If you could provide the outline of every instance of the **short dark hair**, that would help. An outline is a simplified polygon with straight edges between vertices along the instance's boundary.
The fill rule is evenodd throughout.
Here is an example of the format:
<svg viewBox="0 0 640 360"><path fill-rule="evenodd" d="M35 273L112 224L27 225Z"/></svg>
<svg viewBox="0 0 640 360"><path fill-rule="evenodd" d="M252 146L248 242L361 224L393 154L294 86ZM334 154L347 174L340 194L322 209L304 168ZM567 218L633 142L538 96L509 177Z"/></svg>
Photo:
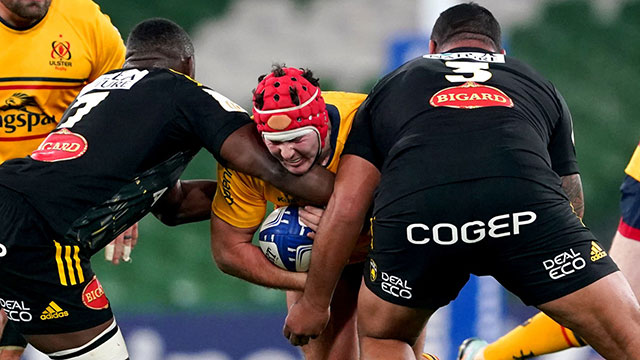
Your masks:
<svg viewBox="0 0 640 360"><path fill-rule="evenodd" d="M170 20L162 18L151 18L138 23L129 34L126 47L128 52L147 53L160 53L170 58L180 58L185 59L194 56L194 46L188 34L184 29L174 22Z"/></svg>
<svg viewBox="0 0 640 360"><path fill-rule="evenodd" d="M469 2L453 6L442 12L436 21L431 34L431 39L439 46L454 41L467 39L471 39L483 41L492 46L498 51L502 50L501 43L501 29L498 22L490 11L483 7L473 2Z"/></svg>

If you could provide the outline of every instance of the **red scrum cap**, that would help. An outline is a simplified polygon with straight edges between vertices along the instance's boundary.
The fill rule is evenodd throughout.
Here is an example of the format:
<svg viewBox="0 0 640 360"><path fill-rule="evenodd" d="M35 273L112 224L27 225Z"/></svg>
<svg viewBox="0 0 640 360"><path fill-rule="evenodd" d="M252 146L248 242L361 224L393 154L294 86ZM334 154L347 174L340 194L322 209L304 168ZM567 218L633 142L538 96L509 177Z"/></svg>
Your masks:
<svg viewBox="0 0 640 360"><path fill-rule="evenodd" d="M316 133L320 144L319 151L324 147L327 133L329 119L324 101L322 97L320 88L312 84L303 76L304 70L288 67L278 67L262 79L254 92L253 101L253 114L258 131L265 139L275 141L288 141L311 132Z"/></svg>

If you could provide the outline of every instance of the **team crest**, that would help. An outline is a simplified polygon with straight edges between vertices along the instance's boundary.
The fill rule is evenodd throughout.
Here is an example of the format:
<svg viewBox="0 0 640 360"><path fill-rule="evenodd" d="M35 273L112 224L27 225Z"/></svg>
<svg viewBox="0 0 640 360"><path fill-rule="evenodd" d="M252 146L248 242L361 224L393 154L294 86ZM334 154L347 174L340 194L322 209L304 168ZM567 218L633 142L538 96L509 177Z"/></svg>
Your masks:
<svg viewBox="0 0 640 360"><path fill-rule="evenodd" d="M32 152L31 157L36 160L46 162L54 162L75 159L81 156L87 151L88 145L86 140L82 135L74 133L66 129L62 129L62 130L49 134L40 145L37 149Z"/></svg>
<svg viewBox="0 0 640 360"><path fill-rule="evenodd" d="M490 86L484 85L470 81L459 86L451 87L440 90L432 96L429 102L433 107L445 107L465 109L473 109L483 107L491 107L495 106L506 107L514 107L512 99L499 89Z"/></svg>
<svg viewBox="0 0 640 360"><path fill-rule="evenodd" d="M52 41L51 46L51 50L50 54L51 60L49 61L49 65L54 67L58 70L66 70L66 68L72 66L72 62L70 61L72 56L71 51L71 45L69 42L62 39L62 35L60 34L60 40L56 40Z"/></svg>
<svg viewBox="0 0 640 360"><path fill-rule="evenodd" d="M82 293L82 301L85 306L91 309L98 310L105 309L109 307L109 302L104 292L103 288L95 275L94 276L91 281L87 284Z"/></svg>

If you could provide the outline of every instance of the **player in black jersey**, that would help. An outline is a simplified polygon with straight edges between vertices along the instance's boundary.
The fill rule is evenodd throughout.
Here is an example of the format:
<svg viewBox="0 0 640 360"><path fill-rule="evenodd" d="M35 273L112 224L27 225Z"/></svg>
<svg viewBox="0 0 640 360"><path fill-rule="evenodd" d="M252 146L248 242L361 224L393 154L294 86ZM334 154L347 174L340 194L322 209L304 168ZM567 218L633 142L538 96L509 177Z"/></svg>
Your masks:
<svg viewBox="0 0 640 360"><path fill-rule="evenodd" d="M290 175L265 149L247 112L219 93L191 79L194 72L194 55L193 46L186 32L176 24L162 19L151 19L138 24L128 37L125 68L107 73L85 87L65 113L58 126L29 157L7 161L0 168L0 303L8 318L33 346L55 359L127 359L128 355L121 335L114 321L109 302L91 268L90 257L151 210L164 222L172 224L209 218L209 207L215 187L213 182L182 182L177 179L193 156L204 146L219 161L229 167L256 176L311 202L325 202L331 193L332 175L318 166L303 176ZM202 214L192 209L207 209Z"/></svg>
<svg viewBox="0 0 640 360"><path fill-rule="evenodd" d="M433 312L453 300L472 274L493 276L523 301L540 309L562 324L576 331L607 359L640 359L640 315L638 303L623 275L575 213L564 189L575 189L578 178L569 110L554 86L528 66L504 54L500 46L500 26L490 12L475 3L464 3L450 8L439 16L432 33L428 55L412 60L378 82L358 112L337 173L335 189L315 236L313 257L303 297L289 310L284 332L293 344L303 344L322 330L328 316L333 286L353 244L346 244L344 238L355 238L369 205L373 200L372 241L364 283L359 296L358 319L363 359L414 359L410 347Z"/></svg>

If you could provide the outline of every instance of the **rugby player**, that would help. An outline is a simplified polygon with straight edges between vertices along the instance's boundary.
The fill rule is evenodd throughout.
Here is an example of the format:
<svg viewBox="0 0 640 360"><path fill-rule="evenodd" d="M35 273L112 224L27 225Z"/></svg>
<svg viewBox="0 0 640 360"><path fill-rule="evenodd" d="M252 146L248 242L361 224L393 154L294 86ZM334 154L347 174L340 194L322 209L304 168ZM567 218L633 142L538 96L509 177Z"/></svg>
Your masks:
<svg viewBox="0 0 640 360"><path fill-rule="evenodd" d="M475 338L467 339L460 347L458 360L507 360L524 356L539 356L556 352L575 347L580 347L588 345L578 334L556 322L543 313L538 313L494 342L490 344L483 340ZM625 170L626 176L621 186L621 200L620 204L621 216L609 253L628 280L636 297L640 296L640 271L635 262L640 256L640 147L637 147ZM607 253L601 249L593 248L590 255L596 257Z"/></svg>
<svg viewBox="0 0 640 360"><path fill-rule="evenodd" d="M84 85L106 72L121 67L124 61L125 47L118 30L111 24L109 17L101 12L97 4L89 0L46 0L42 1L24 0L0 0L0 40L4 47L0 55L0 83L0 163L11 158L24 157L34 150L49 132L55 128L63 113ZM0 360L19 359L27 343L10 325L4 332L5 336L0 338ZM137 238L137 226L120 235L116 241L120 244L135 242ZM117 264L120 258L119 252L111 259ZM122 245L117 250L124 250Z"/></svg>
<svg viewBox="0 0 640 360"><path fill-rule="evenodd" d="M343 147L351 129L353 117L366 95L354 93L331 91L322 92L318 81L310 70L274 65L270 74L261 76L253 97L253 116L259 132L270 153L292 174L305 174L315 163L333 172L337 169ZM289 272L279 268L267 260L260 249L250 242L267 212L267 201L278 207L301 203L298 199L257 178L218 165L218 188L212 205L211 226L211 243L214 259L222 271L259 285L287 290L287 302L290 306L300 295L305 283L306 273ZM340 277L331 306L333 310L327 331L302 348L307 359L357 359L359 355L357 337L355 312L363 265L370 240L368 226L363 226L358 248L352 254ZM300 217L314 232L323 211L320 207L310 206L300 207ZM417 354L421 354L424 343L424 337L415 347Z"/></svg>
<svg viewBox="0 0 640 360"><path fill-rule="evenodd" d="M334 191L315 235L314 252L303 296L290 308L283 333L293 345L302 345L321 332L329 319L331 297L337 279L358 235L359 225L373 201L372 242L367 271L358 301L358 323L364 359L415 359L411 347L431 315L456 297L471 274L493 276L526 304L534 305L564 326L571 327L607 359L640 359L640 311L630 286L608 254L591 257L592 248L601 246L575 213L563 188L561 177L578 174L569 110L556 88L527 65L505 54L500 45L500 25L488 10L474 3L463 3L443 11L434 26L429 45L430 54L414 59L380 80L359 109L337 173Z"/></svg>
<svg viewBox="0 0 640 360"><path fill-rule="evenodd" d="M152 210L162 221L173 224L203 218L201 214L183 206L183 201L195 198L207 200L206 210L213 194L198 194L204 187L177 180L191 159L203 146L220 162L230 167L264 179L312 203L326 202L332 190L333 174L317 166L302 176L291 175L265 149L246 111L219 93L193 80L195 66L193 45L186 32L173 22L163 19L150 19L137 25L128 37L126 59L123 69L108 72L84 88L65 113L59 124L28 157L9 160L0 165L0 271L2 306L9 320L33 346L54 359L128 359L128 354L122 336L114 320L108 299L91 268L90 258L111 240Z"/></svg>

